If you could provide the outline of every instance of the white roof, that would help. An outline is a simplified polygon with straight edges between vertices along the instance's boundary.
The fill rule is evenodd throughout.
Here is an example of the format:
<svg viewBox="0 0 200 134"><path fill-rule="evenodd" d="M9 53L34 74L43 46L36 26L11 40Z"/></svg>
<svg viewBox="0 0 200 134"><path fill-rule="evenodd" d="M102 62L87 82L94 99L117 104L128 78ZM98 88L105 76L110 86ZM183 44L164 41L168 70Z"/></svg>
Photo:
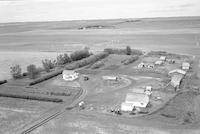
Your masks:
<svg viewBox="0 0 200 134"><path fill-rule="evenodd" d="M183 76L181 75L174 75L171 80L171 82L175 83L179 83L180 84L181 79L182 81Z"/></svg>
<svg viewBox="0 0 200 134"><path fill-rule="evenodd" d="M103 79L117 79L117 76L102 76Z"/></svg>
<svg viewBox="0 0 200 134"><path fill-rule="evenodd" d="M126 96L125 102L128 103L133 103L137 102L147 104L149 103L149 96L145 94L137 93L128 93Z"/></svg>
<svg viewBox="0 0 200 134"><path fill-rule="evenodd" d="M189 65L191 64L187 62L183 62L182 65L182 66L187 67L191 66Z"/></svg>
<svg viewBox="0 0 200 134"><path fill-rule="evenodd" d="M137 93L144 93L146 91L144 89L140 88L135 88L131 89L132 92Z"/></svg>
<svg viewBox="0 0 200 134"><path fill-rule="evenodd" d="M186 73L186 71L180 69L176 69L171 71L170 70L169 74L175 73L179 73L185 75Z"/></svg>
<svg viewBox="0 0 200 134"><path fill-rule="evenodd" d="M161 60L165 60L166 58L166 56L161 56L160 58Z"/></svg>
<svg viewBox="0 0 200 134"><path fill-rule="evenodd" d="M156 61L155 64L162 64L164 62L160 60L158 61Z"/></svg>
<svg viewBox="0 0 200 134"><path fill-rule="evenodd" d="M62 74L65 75L63 74L68 75L74 74L77 73L73 70L63 70Z"/></svg>

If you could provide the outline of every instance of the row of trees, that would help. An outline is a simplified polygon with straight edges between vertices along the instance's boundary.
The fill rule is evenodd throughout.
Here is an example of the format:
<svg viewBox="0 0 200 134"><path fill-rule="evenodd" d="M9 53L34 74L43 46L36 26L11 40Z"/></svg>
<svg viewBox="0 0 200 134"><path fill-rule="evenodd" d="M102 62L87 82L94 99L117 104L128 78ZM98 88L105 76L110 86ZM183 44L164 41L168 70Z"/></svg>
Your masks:
<svg viewBox="0 0 200 134"><path fill-rule="evenodd" d="M56 60L50 60L48 59L42 60L43 69L47 72L49 72L54 68L57 66L64 65L73 61L81 60L82 59L90 56L91 54L86 47L85 49L77 51L74 52L69 55L67 53L61 54L59 54L56 58ZM17 79L23 76L23 75L27 75L32 79L36 78L36 77L42 70L41 68L37 68L34 64L30 64L32 65L27 66L27 73L22 74L22 70L20 66L21 65L15 65L9 69L11 69L11 74L14 79Z"/></svg>

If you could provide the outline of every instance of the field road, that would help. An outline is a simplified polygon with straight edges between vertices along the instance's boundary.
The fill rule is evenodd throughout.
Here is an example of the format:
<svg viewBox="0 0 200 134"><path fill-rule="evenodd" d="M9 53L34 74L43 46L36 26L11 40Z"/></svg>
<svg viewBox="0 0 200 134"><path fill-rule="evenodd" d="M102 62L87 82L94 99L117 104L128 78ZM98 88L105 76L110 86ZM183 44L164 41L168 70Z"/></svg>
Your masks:
<svg viewBox="0 0 200 134"><path fill-rule="evenodd" d="M70 109L76 106L79 102L83 100L87 94L87 90L83 89L82 87L81 90L75 97L72 103L70 104L65 103L60 105L56 107L55 107L47 113L41 117L35 120L31 123L27 125L22 128L19 129L19 128L15 131L14 132L14 133L19 134L27 134L31 132L37 128L41 126L51 120L64 113L68 109ZM9 134L9 133L10 132L6 133Z"/></svg>

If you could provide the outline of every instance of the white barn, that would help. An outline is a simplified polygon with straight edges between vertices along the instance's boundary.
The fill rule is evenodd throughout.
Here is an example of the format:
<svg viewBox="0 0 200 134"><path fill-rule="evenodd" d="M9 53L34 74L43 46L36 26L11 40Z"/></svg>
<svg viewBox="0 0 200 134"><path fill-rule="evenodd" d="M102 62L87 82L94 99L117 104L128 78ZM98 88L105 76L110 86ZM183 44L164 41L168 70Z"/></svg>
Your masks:
<svg viewBox="0 0 200 134"><path fill-rule="evenodd" d="M166 56L161 56L160 59L162 61L166 61Z"/></svg>
<svg viewBox="0 0 200 134"><path fill-rule="evenodd" d="M162 65L163 63L163 61L159 60L155 62L155 65Z"/></svg>
<svg viewBox="0 0 200 134"><path fill-rule="evenodd" d="M127 103L131 103L134 107L139 107L144 108L148 105L149 101L149 96L145 94L137 93L128 93L126 96L125 102Z"/></svg>
<svg viewBox="0 0 200 134"><path fill-rule="evenodd" d="M62 73L63 79L67 81L72 81L78 78L79 76L77 75L80 75L76 72L72 70L64 70Z"/></svg>

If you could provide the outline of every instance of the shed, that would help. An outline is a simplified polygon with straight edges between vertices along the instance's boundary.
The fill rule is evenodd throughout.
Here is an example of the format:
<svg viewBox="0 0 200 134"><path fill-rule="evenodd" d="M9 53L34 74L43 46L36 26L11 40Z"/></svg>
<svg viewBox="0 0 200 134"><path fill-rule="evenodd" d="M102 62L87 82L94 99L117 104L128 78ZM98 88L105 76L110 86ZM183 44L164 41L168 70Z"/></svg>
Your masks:
<svg viewBox="0 0 200 134"><path fill-rule="evenodd" d="M185 75L186 73L187 72L181 69L173 69L175 70L171 70L168 74L169 75L180 74Z"/></svg>
<svg viewBox="0 0 200 134"><path fill-rule="evenodd" d="M78 78L79 76L77 75L79 75L76 71L70 70L65 70L62 72L63 78L64 80L68 81L72 81Z"/></svg>
<svg viewBox="0 0 200 134"><path fill-rule="evenodd" d="M138 68L142 68L146 66L145 65L142 61L142 63L138 64Z"/></svg>
<svg viewBox="0 0 200 134"><path fill-rule="evenodd" d="M117 81L118 79L118 77L116 76L103 76L101 77L105 80L110 80Z"/></svg>
<svg viewBox="0 0 200 134"><path fill-rule="evenodd" d="M132 105L135 107L140 107L144 108L148 105L149 101L149 96L145 94L137 93L128 93L126 96L125 102L128 103L134 104Z"/></svg>
<svg viewBox="0 0 200 134"><path fill-rule="evenodd" d="M155 65L162 65L163 63L163 61L159 60L155 62Z"/></svg>
<svg viewBox="0 0 200 134"><path fill-rule="evenodd" d="M160 59L161 61L165 61L166 60L166 56L161 56Z"/></svg>
<svg viewBox="0 0 200 134"><path fill-rule="evenodd" d="M121 110L126 112L131 111L133 111L134 107L135 106L131 103L122 102L121 106Z"/></svg>
<svg viewBox="0 0 200 134"><path fill-rule="evenodd" d="M175 88L179 88L182 78L183 80L183 75L174 75L173 77L172 75L171 81L171 85Z"/></svg>
<svg viewBox="0 0 200 134"><path fill-rule="evenodd" d="M182 69L185 70L189 70L190 68L190 63L186 62L183 62L182 65Z"/></svg>

